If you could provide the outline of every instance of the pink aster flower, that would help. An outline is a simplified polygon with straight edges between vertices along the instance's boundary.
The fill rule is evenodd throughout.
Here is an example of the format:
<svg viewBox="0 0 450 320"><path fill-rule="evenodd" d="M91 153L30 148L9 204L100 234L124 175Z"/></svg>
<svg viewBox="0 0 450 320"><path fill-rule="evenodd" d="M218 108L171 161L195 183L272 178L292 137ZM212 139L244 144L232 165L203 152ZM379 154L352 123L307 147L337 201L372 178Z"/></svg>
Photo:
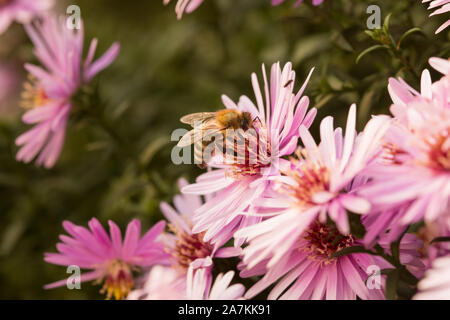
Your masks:
<svg viewBox="0 0 450 320"><path fill-rule="evenodd" d="M425 70L422 76L422 87L420 93L413 89L402 80L389 79L389 92L394 103L391 107L391 112L394 116L394 121L384 137L385 155L378 166L374 166L371 170L372 181L361 189L361 194L372 199L373 208L377 217L377 230L383 232L388 229L403 230L410 224L424 220L428 224L449 215L450 209L450 83L446 77L432 84L429 72ZM383 212L389 212L388 216Z"/></svg>
<svg viewBox="0 0 450 320"><path fill-rule="evenodd" d="M2 34L9 26L13 21L16 21L23 24L29 23L33 18L37 16L41 16L44 12L50 9L54 5L54 0L0 0L0 34Z"/></svg>
<svg viewBox="0 0 450 320"><path fill-rule="evenodd" d="M286 1L287 0L271 0L272 5L276 6ZM323 3L324 0L312 0L312 4L315 6L317 6ZM295 6L297 6L301 4L304 0L298 0L295 2Z"/></svg>
<svg viewBox="0 0 450 320"><path fill-rule="evenodd" d="M164 249L163 244L157 240L166 225L162 220L151 228L142 238L140 221L135 219L129 223L123 241L120 230L114 222L109 221L110 235L106 232L97 219L93 218L89 223L90 230L67 221L63 222L63 226L70 236L60 235L61 242L57 244L58 253L46 253L44 260L49 263L66 266L75 265L83 269L89 269L90 271L81 275L81 282L95 280L99 282L105 281L101 292L106 292L108 299L114 296L117 299L125 298L134 284L132 271L139 267L146 267L161 263L167 263L168 256ZM68 280L63 280L44 286L48 289L65 285Z"/></svg>
<svg viewBox="0 0 450 320"><path fill-rule="evenodd" d="M450 256L446 256L438 259L434 261L432 268L426 272L425 277L419 282L418 286L419 292L412 299L419 300L448 300L450 297Z"/></svg>
<svg viewBox="0 0 450 320"><path fill-rule="evenodd" d="M190 13L197 9L203 2L205 0L177 0L176 8L175 9L177 16L178 20L182 18L183 13ZM164 5L166 5L172 0L163 0Z"/></svg>
<svg viewBox="0 0 450 320"><path fill-rule="evenodd" d="M422 0L422 3L426 3L430 2L429 8L427 9L432 10L436 9L430 16L447 13L450 12L450 0ZM450 26L450 18L449 20L436 30L436 34L438 34L449 26Z"/></svg>
<svg viewBox="0 0 450 320"><path fill-rule="evenodd" d="M334 300L371 299L384 299L385 278L378 273L380 270L393 267L378 257L363 253L355 253L337 257L331 256L336 252L349 247L362 245L352 234L344 235L340 234L334 226L322 224L317 219L301 234L297 234L286 228L287 224L275 226L260 237L251 242L245 251L246 255L240 267L242 269L241 277L264 275L256 284L247 291L245 298L250 299L276 282L267 299L298 300L315 300L319 299ZM400 246L400 259L402 263L417 264L417 248L421 245L413 235L404 238ZM246 258L255 250L266 250L267 254L264 259L255 264L254 260ZM277 243L277 248L273 248L271 240ZM278 240L282 238L287 241L281 244ZM390 247L381 246L388 252ZM283 251L282 255L277 254L278 250ZM292 243L289 238L296 238Z"/></svg>
<svg viewBox="0 0 450 320"><path fill-rule="evenodd" d="M233 247L222 247L228 239L222 239L213 244L204 239L204 233L195 233L193 230L193 224L192 219L196 210L201 207L203 203L200 196L182 194L174 197L174 203L176 210L164 201L160 205L161 210L169 222L169 227L172 232L165 234L166 251L172 256L172 267L178 270L181 274L186 275L189 268L194 270L201 269L207 270L207 274L210 280L212 279L211 271L213 267L213 258L225 258L237 256L241 254L241 249ZM186 186L189 183L183 179L179 179L179 185L180 189Z"/></svg>
<svg viewBox="0 0 450 320"><path fill-rule="evenodd" d="M115 43L99 60L93 61L97 44L97 39L92 40L86 60L82 62L83 42L83 30L71 30L66 27L64 19L57 19L53 17L46 17L42 22L25 26L26 30L35 47L35 54L46 69L30 64L24 66L30 74L31 81L25 85L24 100L23 106L28 110L23 117L23 121L27 124L33 124L34 127L17 138L15 143L21 147L17 154L17 160L29 163L37 156L36 165L43 165L48 168L54 165L60 154L64 142L67 123L72 107L71 98L83 84L88 84L94 76L113 62L119 51L119 44Z"/></svg>
<svg viewBox="0 0 450 320"><path fill-rule="evenodd" d="M209 165L217 168L198 177L195 183L183 188L182 192L186 194L194 194L209 195L216 192L206 203L196 210L193 217L194 227L194 232L205 232L205 240L214 242L232 238L236 230L259 222L261 218L252 214L256 210L255 206L262 197L271 190L271 179L280 174L280 167L287 163L282 157L293 153L297 145L300 126L310 127L316 114L316 109L311 109L308 113L309 98L302 96L311 75L312 70L304 84L297 92L293 92L295 76L291 63L287 63L282 70L278 62L272 66L269 82L263 65L264 93L264 99L256 74L252 74L252 80L256 101L256 105L246 96L241 97L237 105L225 95L221 98L227 109L232 109L250 113L253 119L261 124L262 142L263 148L267 147L267 158L259 157L244 163L219 163ZM240 246L245 239L236 239L235 245Z"/></svg>
<svg viewBox="0 0 450 320"><path fill-rule="evenodd" d="M191 268L188 273L187 286L186 294L188 299L193 300L241 300L245 291L245 287L241 284L234 284L230 286L230 284L234 276L234 271L229 271L225 274L219 274L216 278L212 286L208 274L206 270L199 270L194 272Z"/></svg>

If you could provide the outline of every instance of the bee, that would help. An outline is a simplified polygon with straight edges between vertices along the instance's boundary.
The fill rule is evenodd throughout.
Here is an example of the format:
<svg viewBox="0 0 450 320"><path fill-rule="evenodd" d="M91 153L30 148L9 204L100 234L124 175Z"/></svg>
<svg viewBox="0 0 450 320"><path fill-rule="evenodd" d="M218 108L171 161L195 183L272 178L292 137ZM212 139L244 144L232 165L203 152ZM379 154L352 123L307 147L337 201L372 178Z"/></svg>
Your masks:
<svg viewBox="0 0 450 320"><path fill-rule="evenodd" d="M180 119L181 122L189 125L194 128L184 135L179 141L177 145L179 147L185 147L194 144L194 159L198 160L202 158L200 167L204 168L206 164L203 159L203 153L205 148L211 143L211 139L218 134L222 134L223 142L226 138L226 131L230 129L237 130L241 128L244 132L253 127L253 119L251 113L247 112L242 112L237 110L225 109L215 112L203 112L190 114L185 116Z"/></svg>

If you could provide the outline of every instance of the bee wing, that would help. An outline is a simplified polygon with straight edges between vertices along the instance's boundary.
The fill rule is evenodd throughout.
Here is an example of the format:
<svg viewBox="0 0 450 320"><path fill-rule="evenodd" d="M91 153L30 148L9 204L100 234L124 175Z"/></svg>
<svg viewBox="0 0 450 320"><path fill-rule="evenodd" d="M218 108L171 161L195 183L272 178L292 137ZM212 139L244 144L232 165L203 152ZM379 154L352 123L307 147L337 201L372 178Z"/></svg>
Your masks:
<svg viewBox="0 0 450 320"><path fill-rule="evenodd" d="M220 132L220 131L215 124L215 121L209 121L202 124L201 128L195 128L186 133L179 141L177 145L179 147L185 147L194 144L203 140L207 140L208 137L211 137Z"/></svg>
<svg viewBox="0 0 450 320"><path fill-rule="evenodd" d="M177 144L178 147L182 148L190 145L194 143L195 131L195 129L193 129L188 132L181 138ZM200 136L201 138L201 135Z"/></svg>
<svg viewBox="0 0 450 320"><path fill-rule="evenodd" d="M191 125L193 127L196 122L200 122L202 123L212 119L216 117L217 112L202 112L198 113L195 113L184 116L180 119L181 122L187 124Z"/></svg>

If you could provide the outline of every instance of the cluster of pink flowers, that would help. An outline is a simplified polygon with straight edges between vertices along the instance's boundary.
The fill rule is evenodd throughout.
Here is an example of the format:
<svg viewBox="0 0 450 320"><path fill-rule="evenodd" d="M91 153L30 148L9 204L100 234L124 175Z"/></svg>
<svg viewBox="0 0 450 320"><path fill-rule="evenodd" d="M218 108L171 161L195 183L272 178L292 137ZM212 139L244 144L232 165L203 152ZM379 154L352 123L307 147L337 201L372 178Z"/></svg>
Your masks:
<svg viewBox="0 0 450 320"><path fill-rule="evenodd" d="M77 266L87 271L79 281L93 281L103 284L101 291L110 299L252 299L270 287L267 299L384 299L387 277L380 272L397 268L409 278L420 278L415 299L447 298L450 291L450 244L447 240L450 234L450 60L431 58L429 64L441 74L441 78L433 82L429 70L423 70L420 90L414 89L402 79L390 79L387 89L392 99L391 115L374 115L359 133L356 128L357 104L350 105L345 128L335 127L333 116L324 117L318 124L320 139L315 139L310 130L318 111L309 107L309 98L304 94L313 70L297 91L296 75L290 63L272 65L268 74L263 64L261 83L255 73L250 76L255 100L243 95L237 102L224 95L222 99L225 109L249 114L259 127L258 136L268 148L266 158L253 162L235 163L219 153L207 165L207 171L190 184L184 179L179 180L180 195L174 197L172 206L164 201L159 206L167 222L159 221L142 236L140 221L135 219L128 224L123 238L119 227L109 220L109 234L97 219L90 220L87 228L66 221L62 224L68 235L61 235L56 253L45 253L45 261L56 265ZM98 74L115 60L120 48L116 42L99 59L94 60L98 40L92 40L83 61L84 30L69 30L62 19L46 15L37 22L24 26L35 48L34 54L43 66L25 64L31 80L25 85L23 106L27 109L22 120L35 126L17 138L17 160L52 167L61 153L69 117L74 104L74 96ZM50 6L51 1L10 0L0 4L1 33L14 18L24 23ZM197 8L204 0L178 0L176 7L178 17ZM236 262L235 269L214 276L217 265L224 259ZM431 8L442 6L435 14L449 11L450 0L431 1ZM247 289L238 278L256 278L253 287ZM70 284L70 278L47 285L48 289ZM314 5L322 4L321 0L312 0ZM284 0L272 0L274 6ZM411 226L418 226L418 231L411 231Z"/></svg>
<svg viewBox="0 0 450 320"><path fill-rule="evenodd" d="M256 74L251 75L256 104L244 95L237 103L223 95L225 108L249 112L267 131L266 140L278 147L268 166L219 162L220 156L208 164L209 169L192 184L181 178L178 185L182 193L173 199L174 207L162 201L160 208L168 222L168 229L162 221L140 238L140 224L135 220L129 223L123 243L117 226L110 221L110 237L94 218L89 224L92 231L65 222L64 227L72 237L62 236L58 254L46 254L46 261L64 265L75 265L94 270L84 275L83 280L105 281L103 289L109 297L137 299L251 299L272 286L267 299L385 299L386 277L379 271L403 265L411 277L424 278L419 284L420 291L414 298L444 297L449 288L436 285L436 273L447 265L450 247L446 242L431 242L435 238L449 236L450 228L450 61L433 57L429 63L444 75L434 83L426 69L423 73L421 91L416 91L401 79L391 79L388 89L393 101L391 108L392 115L374 115L361 132L356 131L356 104L349 108L345 131L333 126L333 116L325 117L320 123L320 142L316 142L308 129L315 118L316 109L308 109L309 98L303 95L311 73L298 91L294 91L295 74L289 62L282 68L279 63L273 64L269 77L263 68L264 86L261 90ZM241 260L236 266L241 278L260 277L248 291L241 283L230 284L233 278L237 279L233 270L213 278L216 263L229 258ZM364 236L353 234L351 219L359 219L365 230ZM137 267L143 268L144 275L134 281L131 270ZM418 232L406 233L411 225L419 222L424 224ZM234 237L234 245L227 244ZM65 283L59 282L49 287Z"/></svg>

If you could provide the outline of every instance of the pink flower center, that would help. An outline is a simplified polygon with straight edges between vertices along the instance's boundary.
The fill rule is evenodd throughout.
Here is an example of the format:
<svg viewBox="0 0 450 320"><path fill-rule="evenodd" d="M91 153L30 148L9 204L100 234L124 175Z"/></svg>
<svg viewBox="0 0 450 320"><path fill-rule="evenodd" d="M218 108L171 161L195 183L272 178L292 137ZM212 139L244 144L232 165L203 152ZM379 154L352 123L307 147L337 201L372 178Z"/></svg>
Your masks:
<svg viewBox="0 0 450 320"><path fill-rule="evenodd" d="M177 228L170 224L169 227L175 234L177 237L177 241L174 248L168 250L172 255L174 259L174 264L177 269L180 269L181 272L186 272L192 262L200 258L205 258L212 255L213 250L213 246L208 242L203 242L204 234L205 233L191 234Z"/></svg>
<svg viewBox="0 0 450 320"><path fill-rule="evenodd" d="M298 159L292 158L290 160L295 169L290 169L284 172L283 173L290 177L295 181L295 185L287 184L283 184L282 189L289 195L298 200L298 205L303 206L310 206L315 204L312 198L318 192L329 190L329 172L327 168L312 161L307 154L305 149L295 151Z"/></svg>
<svg viewBox="0 0 450 320"><path fill-rule="evenodd" d="M107 267L107 271L103 287L101 290L101 293L106 293L107 296L106 299L110 299L114 296L115 300L119 300L127 297L127 296L134 284L133 277L130 267L128 264L118 259L111 261Z"/></svg>
<svg viewBox="0 0 450 320"><path fill-rule="evenodd" d="M446 171L450 171L450 128L448 128L443 130L437 135L431 138L426 141L429 147L429 164L433 169Z"/></svg>
<svg viewBox="0 0 450 320"><path fill-rule="evenodd" d="M308 253L308 258L318 262L321 265L327 265L331 263L336 263L336 258L330 259L331 255L336 252L353 245L354 241L354 237L351 235L345 236L340 234L338 230L334 226L322 224L318 222L314 222L306 232L302 239L306 240L306 244L299 249Z"/></svg>
<svg viewBox="0 0 450 320"><path fill-rule="evenodd" d="M272 164L271 149L271 145L267 138L267 132L264 126L258 123L258 126L255 125L255 129L259 129L259 131L253 130L248 130L245 135L244 139L237 142L234 146L234 153L231 157L232 161L226 170L226 176L238 180L245 179L252 176L261 175L264 168L269 168Z"/></svg>
<svg viewBox="0 0 450 320"><path fill-rule="evenodd" d="M24 90L22 93L22 101L21 106L26 109L31 109L40 107L48 103L50 99L47 95L43 87L38 83L34 77L30 75L28 81L24 85Z"/></svg>

